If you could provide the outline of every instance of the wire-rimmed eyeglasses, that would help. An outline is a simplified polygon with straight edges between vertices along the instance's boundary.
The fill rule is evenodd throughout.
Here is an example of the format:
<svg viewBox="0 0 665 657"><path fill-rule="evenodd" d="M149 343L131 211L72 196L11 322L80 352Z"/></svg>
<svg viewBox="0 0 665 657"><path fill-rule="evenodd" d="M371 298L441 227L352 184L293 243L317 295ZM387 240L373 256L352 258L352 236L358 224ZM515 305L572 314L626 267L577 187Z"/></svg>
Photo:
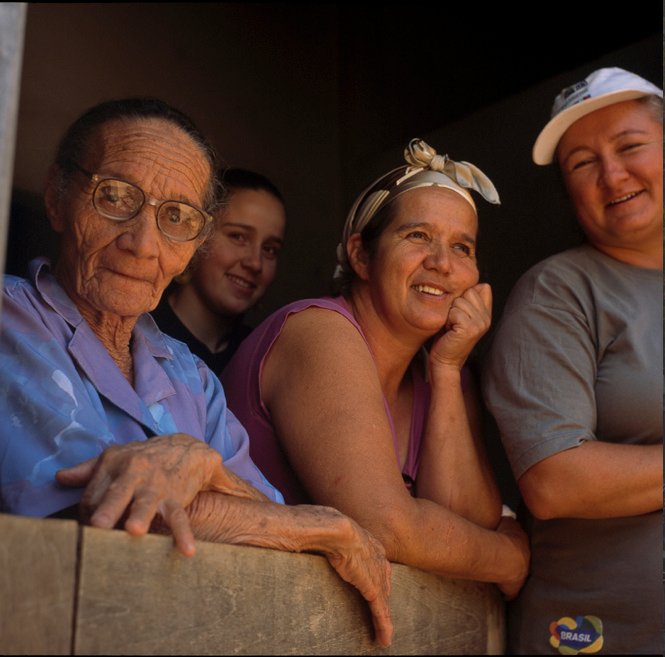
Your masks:
<svg viewBox="0 0 665 657"><path fill-rule="evenodd" d="M92 194L93 206L100 215L116 222L128 221L135 217L146 203L156 208L156 219L159 230L171 240L182 242L194 240L201 234L207 224L214 218L202 210L186 202L174 200L158 200L148 196L140 187L127 181L111 177L103 177L98 174L89 172L78 165L74 164L77 169L89 178L95 185Z"/></svg>

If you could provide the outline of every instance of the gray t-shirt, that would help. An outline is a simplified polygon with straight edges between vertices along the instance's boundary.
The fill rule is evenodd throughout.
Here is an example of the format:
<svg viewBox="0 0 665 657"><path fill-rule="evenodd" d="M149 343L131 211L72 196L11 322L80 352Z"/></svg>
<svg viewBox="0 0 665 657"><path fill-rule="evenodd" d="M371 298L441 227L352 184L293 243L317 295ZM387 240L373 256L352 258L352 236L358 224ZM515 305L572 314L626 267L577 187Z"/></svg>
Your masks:
<svg viewBox="0 0 665 657"><path fill-rule="evenodd" d="M663 442L663 272L623 264L586 245L550 257L529 270L516 284L506 305L483 368L483 392L487 406L496 420L516 479L538 461L591 439L631 445ZM511 651L519 654L556 653L556 648L599 648L602 653L663 654L663 535L662 512L633 517L594 520L564 519L545 521L523 517L532 542L531 574L518 600L510 606L509 639Z"/></svg>

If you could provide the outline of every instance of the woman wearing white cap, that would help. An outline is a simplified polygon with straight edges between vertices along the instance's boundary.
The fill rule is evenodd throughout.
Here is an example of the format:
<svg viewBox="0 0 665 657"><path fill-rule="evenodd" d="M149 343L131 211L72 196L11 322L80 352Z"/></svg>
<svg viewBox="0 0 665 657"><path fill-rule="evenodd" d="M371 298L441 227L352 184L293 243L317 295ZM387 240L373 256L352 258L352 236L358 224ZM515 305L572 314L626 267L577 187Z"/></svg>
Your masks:
<svg viewBox="0 0 665 657"><path fill-rule="evenodd" d="M476 260L477 211L469 190L474 190L496 204L499 197L490 180L475 166L439 155L421 140L411 140L405 151L406 164L383 175L361 194L347 217L335 277L343 290L340 296L293 302L264 321L241 346L223 374L229 406L249 430L251 455L292 505L314 501L343 510L380 538L389 559L447 576L497 583L507 597L513 597L522 585L529 566L526 535L512 517L502 517L502 505L479 435L479 420L472 382L464 367L467 356L491 323L491 289L480 283Z"/></svg>
<svg viewBox="0 0 665 657"><path fill-rule="evenodd" d="M532 549L531 574L517 601L511 604L509 619L509 649L520 654L551 653L553 648L562 653L663 654L662 508L663 504L662 272L663 244L662 90L637 75L617 68L604 68L561 92L555 101L551 119L534 143L533 159L539 165L557 162L586 243L548 258L528 271L515 286L505 307L484 368L482 392L495 418L525 504Z"/></svg>

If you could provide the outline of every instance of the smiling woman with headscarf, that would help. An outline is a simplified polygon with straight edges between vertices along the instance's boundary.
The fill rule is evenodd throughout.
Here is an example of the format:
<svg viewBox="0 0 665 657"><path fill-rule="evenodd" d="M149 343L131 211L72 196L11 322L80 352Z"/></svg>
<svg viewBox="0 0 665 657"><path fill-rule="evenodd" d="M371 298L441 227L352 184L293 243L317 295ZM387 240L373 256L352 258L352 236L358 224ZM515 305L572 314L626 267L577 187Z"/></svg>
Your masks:
<svg viewBox="0 0 665 657"><path fill-rule="evenodd" d="M252 458L291 504L314 502L336 507L354 518L382 541L389 559L445 576L497 583L509 598L517 593L526 575L529 554L524 534L512 518L502 517L502 505L481 443L474 388L464 365L471 350L491 324L491 289L480 281L476 259L477 212L470 190L481 193L490 202L498 203L498 195L490 180L475 166L440 155L421 140L411 140L405 151L406 163L379 178L360 195L348 215L338 253L337 279L342 295L294 302L264 321L243 344L223 374L230 407L248 428Z"/></svg>

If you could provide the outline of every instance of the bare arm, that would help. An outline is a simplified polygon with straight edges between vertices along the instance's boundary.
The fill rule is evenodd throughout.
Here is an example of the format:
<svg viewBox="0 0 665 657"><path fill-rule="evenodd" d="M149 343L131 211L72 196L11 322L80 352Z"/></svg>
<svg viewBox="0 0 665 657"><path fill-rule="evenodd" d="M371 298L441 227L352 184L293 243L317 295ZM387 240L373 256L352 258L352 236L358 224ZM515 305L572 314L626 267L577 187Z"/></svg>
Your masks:
<svg viewBox="0 0 665 657"><path fill-rule="evenodd" d="M430 377L432 396L418 478L418 496L427 498L488 529L496 529L501 513L501 501L494 477L482 443L480 413L476 387L470 379L464 391L462 384L462 368L471 350L490 326L492 297L489 285L482 284L470 289L453 304L445 330L433 345L430 355Z"/></svg>
<svg viewBox="0 0 665 657"><path fill-rule="evenodd" d="M393 630L389 605L390 579L390 565L381 544L355 522L332 508L309 505L288 506L213 493L200 493L188 509L194 533L198 539L215 542L250 545L294 552L311 552L323 554L341 577L357 588L370 605L377 641L382 647L390 646Z"/></svg>
<svg viewBox="0 0 665 657"><path fill-rule="evenodd" d="M663 509L663 445L626 445L595 441L585 441L582 445L558 453L535 464L520 477L518 483L526 504L535 516L542 519L565 517L588 518L605 518L637 515Z"/></svg>
<svg viewBox="0 0 665 657"><path fill-rule="evenodd" d="M516 524L500 523L498 531L484 529L440 504L427 499L413 498L405 488L396 459L375 366L364 342L353 326L341 316L324 310L312 309L290 317L265 362L262 383L263 397L270 410L276 430L295 470L316 503L333 506L354 519L380 539L390 560L403 563L446 576L499 583L508 594L522 583L528 568L528 548L526 538Z"/></svg>

